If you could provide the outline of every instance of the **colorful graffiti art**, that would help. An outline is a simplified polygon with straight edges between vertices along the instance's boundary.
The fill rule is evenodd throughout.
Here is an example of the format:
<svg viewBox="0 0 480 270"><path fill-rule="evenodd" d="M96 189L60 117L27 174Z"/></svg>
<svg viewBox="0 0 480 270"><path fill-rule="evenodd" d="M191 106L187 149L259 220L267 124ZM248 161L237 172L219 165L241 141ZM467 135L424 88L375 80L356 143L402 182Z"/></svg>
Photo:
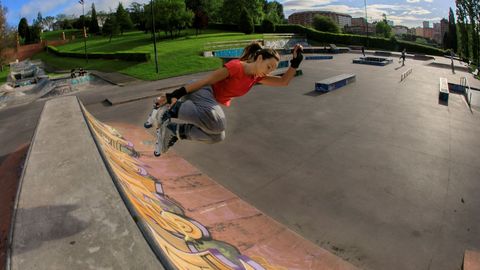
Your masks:
<svg viewBox="0 0 480 270"><path fill-rule="evenodd" d="M212 239L208 229L195 220L185 216L181 206L164 194L161 182L147 172L142 163L138 158L139 154L135 150L132 143L128 142L113 128L98 121L82 106L83 112L94 135L103 152L104 156L115 176L116 180L121 187L121 191L126 196L138 215L147 226L154 241L174 266L180 269L243 269L247 270L272 269L287 269L283 267L269 265L266 259L260 257L255 260L241 253L233 245Z"/></svg>

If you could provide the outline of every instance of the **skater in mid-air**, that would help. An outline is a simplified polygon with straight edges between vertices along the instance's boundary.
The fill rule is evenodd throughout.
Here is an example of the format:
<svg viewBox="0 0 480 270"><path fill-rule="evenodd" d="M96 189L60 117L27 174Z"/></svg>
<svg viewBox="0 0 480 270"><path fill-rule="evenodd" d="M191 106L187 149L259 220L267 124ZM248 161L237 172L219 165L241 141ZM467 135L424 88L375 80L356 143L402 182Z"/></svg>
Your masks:
<svg viewBox="0 0 480 270"><path fill-rule="evenodd" d="M245 95L256 83L272 86L286 86L296 74L296 70L303 59L302 46L296 45L293 50L293 57L290 61L290 68L281 76L268 75L276 69L280 61L280 56L274 49L263 48L257 41L244 48L243 53L239 59L232 60L202 79L195 81L156 99L154 109L145 123L145 128L157 127L157 139L154 153L156 157L164 153L179 140L193 140L208 143L217 143L225 139L226 118L221 105L229 106L233 98ZM171 119L179 119L183 123L176 123Z"/></svg>

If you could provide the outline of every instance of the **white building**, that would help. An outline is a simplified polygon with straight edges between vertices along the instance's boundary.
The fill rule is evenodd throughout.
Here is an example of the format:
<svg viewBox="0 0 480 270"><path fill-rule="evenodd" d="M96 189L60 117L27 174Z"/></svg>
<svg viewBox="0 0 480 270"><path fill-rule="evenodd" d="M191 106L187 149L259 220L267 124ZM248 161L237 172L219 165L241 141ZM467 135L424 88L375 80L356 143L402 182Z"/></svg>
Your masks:
<svg viewBox="0 0 480 270"><path fill-rule="evenodd" d="M340 28L344 28L344 26L352 26L352 19L351 15L339 13L327 11L305 11L303 12L296 12L292 14L288 17L288 22L291 24L298 24L306 26L312 26L313 18L317 15L319 15L331 18Z"/></svg>
<svg viewBox="0 0 480 270"><path fill-rule="evenodd" d="M398 36L401 36L403 34L408 34L408 28L406 26L396 25L398 26L393 26L392 29L393 33Z"/></svg>

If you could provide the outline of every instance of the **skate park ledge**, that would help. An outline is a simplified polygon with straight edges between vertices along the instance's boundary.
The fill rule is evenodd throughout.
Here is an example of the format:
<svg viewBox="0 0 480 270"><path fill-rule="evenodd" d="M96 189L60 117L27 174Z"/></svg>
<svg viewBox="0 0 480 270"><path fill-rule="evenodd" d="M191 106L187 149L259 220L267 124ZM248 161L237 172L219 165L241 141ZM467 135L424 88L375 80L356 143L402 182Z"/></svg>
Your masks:
<svg viewBox="0 0 480 270"><path fill-rule="evenodd" d="M55 98L46 102L37 125L20 181L13 214L11 230L8 238L7 269L75 269L98 268L155 269L243 269L247 270L274 269L358 269L352 265L328 251L310 242L264 214L198 171L190 164L173 153L159 159L147 154L146 148L132 136L127 139L116 129L99 121L90 114L75 96Z"/></svg>

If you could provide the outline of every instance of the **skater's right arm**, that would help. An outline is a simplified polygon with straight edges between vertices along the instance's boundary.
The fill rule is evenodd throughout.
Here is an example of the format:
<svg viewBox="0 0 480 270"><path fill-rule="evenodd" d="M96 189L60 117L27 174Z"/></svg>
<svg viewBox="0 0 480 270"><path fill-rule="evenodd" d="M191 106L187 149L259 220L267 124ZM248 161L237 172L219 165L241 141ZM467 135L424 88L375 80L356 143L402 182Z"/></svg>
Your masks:
<svg viewBox="0 0 480 270"><path fill-rule="evenodd" d="M216 83L227 78L229 75L228 69L224 67L222 67L209 74L209 75L204 78L200 80L198 80L190 84L185 86L187 93L190 93L195 91L201 88L206 85L211 85Z"/></svg>
<svg viewBox="0 0 480 270"><path fill-rule="evenodd" d="M211 85L222 80L226 79L229 75L227 68L223 67L216 70L204 78L196 81L188 85L186 85L172 92L157 98L156 104L163 105L167 103L173 105L180 98L184 95L194 92L206 85Z"/></svg>

